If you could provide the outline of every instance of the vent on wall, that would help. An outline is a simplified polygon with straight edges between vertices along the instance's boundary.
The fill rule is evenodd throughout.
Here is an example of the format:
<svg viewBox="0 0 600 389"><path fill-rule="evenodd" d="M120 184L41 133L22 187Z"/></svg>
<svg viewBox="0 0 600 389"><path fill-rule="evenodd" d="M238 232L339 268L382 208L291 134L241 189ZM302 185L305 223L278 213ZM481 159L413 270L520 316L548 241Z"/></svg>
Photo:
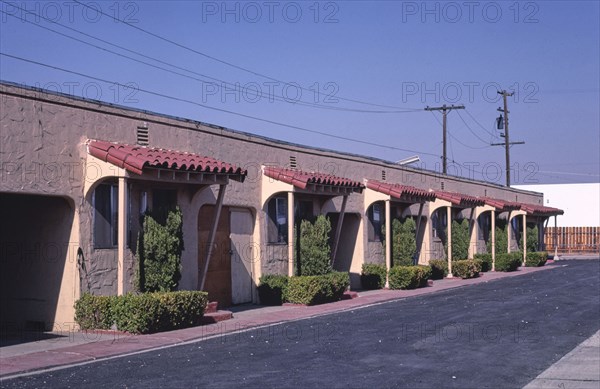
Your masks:
<svg viewBox="0 0 600 389"><path fill-rule="evenodd" d="M488 197L487 196L487 189L485 189L484 192L484 196Z"/></svg>
<svg viewBox="0 0 600 389"><path fill-rule="evenodd" d="M136 136L137 144L140 145L145 146L149 145L149 132L148 127L145 123L143 126L138 126L137 129Z"/></svg>
<svg viewBox="0 0 600 389"><path fill-rule="evenodd" d="M297 168L297 161L295 156L290 156L289 159L289 166L292 170L293 169Z"/></svg>
<svg viewBox="0 0 600 389"><path fill-rule="evenodd" d="M445 188L444 182L442 180L441 185L441 190L444 190Z"/></svg>
<svg viewBox="0 0 600 389"><path fill-rule="evenodd" d="M386 172L387 171L383 170L381 172L381 177L382 181L385 181L386 179Z"/></svg>

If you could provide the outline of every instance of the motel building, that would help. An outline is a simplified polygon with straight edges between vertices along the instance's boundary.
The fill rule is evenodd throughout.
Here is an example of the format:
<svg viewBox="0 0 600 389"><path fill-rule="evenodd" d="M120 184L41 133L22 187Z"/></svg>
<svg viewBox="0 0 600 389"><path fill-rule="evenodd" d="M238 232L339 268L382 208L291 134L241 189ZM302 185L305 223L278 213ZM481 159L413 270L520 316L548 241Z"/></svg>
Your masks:
<svg viewBox="0 0 600 389"><path fill-rule="evenodd" d="M325 214L331 221L331 251L335 270L350 272L352 289L359 289L362 263L382 263L392 267L391 220L413 218L417 225L415 262L426 264L432 259L451 259L439 236L451 236L451 220L468 220L470 235L469 256L487 251L487 242L494 242L494 226L499 223L509 226L508 249L515 251L527 239L525 226L537 226L541 237L549 218L563 212L543 205L543 194L412 168L372 158L286 143L212 125L0 82L0 194L1 316L4 327L57 329L74 322L74 302L85 292L101 295L119 295L134 291L137 239L143 212L167 205L178 205L182 211L184 247L179 290L207 290L210 301L218 301L221 307L247 303L260 303L256 287L262 274L294 274L294 228L301 220Z"/></svg>

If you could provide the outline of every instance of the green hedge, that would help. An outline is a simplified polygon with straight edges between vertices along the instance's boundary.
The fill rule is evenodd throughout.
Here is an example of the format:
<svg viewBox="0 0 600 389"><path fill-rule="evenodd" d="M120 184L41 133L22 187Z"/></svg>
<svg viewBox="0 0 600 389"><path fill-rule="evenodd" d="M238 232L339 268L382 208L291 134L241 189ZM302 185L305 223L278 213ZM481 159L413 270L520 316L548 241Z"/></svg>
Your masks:
<svg viewBox="0 0 600 389"><path fill-rule="evenodd" d="M518 252L512 252L510 253L501 253L496 255L495 268L496 271L503 271L508 272L517 270L520 265L521 267L522 259L522 253Z"/></svg>
<svg viewBox="0 0 600 389"><path fill-rule="evenodd" d="M380 289L384 287L386 282L387 270L386 266L381 264L362 264L361 280L361 284L363 289L371 290L372 289Z"/></svg>
<svg viewBox="0 0 600 389"><path fill-rule="evenodd" d="M418 265L416 266L396 266L391 268L389 274L389 285L390 289L415 289L415 288L427 286L427 280L431 277L432 271L431 266Z"/></svg>
<svg viewBox="0 0 600 389"><path fill-rule="evenodd" d="M548 254L547 252L527 252L526 257L526 266L529 267L535 267L544 266L547 260Z"/></svg>
<svg viewBox="0 0 600 389"><path fill-rule="evenodd" d="M436 280L442 279L448 275L448 264L446 260L440 259L436 259L434 260L430 260L429 263L432 272L431 277L431 279Z"/></svg>
<svg viewBox="0 0 600 389"><path fill-rule="evenodd" d="M482 262L481 265L481 272L484 272L491 271L492 267L492 254L490 253L477 253L479 254L474 254L474 259L480 260Z"/></svg>
<svg viewBox="0 0 600 389"><path fill-rule="evenodd" d="M116 296L96 296L86 293L75 303L75 320L79 325L82 330L101 329L109 330L114 323L111 308L113 302L116 298Z"/></svg>
<svg viewBox="0 0 600 389"><path fill-rule="evenodd" d="M95 329L110 329L114 323L118 330L133 333L148 333L165 331L192 326L198 324L204 313L207 302L207 293L200 291L178 291L174 292L161 292L137 294L129 294L121 296L94 296L90 294L84 294L75 304L75 319L82 330Z"/></svg>
<svg viewBox="0 0 600 389"><path fill-rule="evenodd" d="M286 275L281 275L269 274L260 277L258 291L261 304L268 305L281 305L286 299L286 292L287 290L289 277Z"/></svg>
<svg viewBox="0 0 600 389"><path fill-rule="evenodd" d="M286 300L291 303L299 304L312 305L326 303L336 301L341 299L344 293L350 284L349 273L333 272L324 275L312 276L297 276L289 278L286 296Z"/></svg>
<svg viewBox="0 0 600 389"><path fill-rule="evenodd" d="M452 271L453 275L459 277L463 279L473 278L478 277L481 269L481 260L461 260L457 261L452 261Z"/></svg>

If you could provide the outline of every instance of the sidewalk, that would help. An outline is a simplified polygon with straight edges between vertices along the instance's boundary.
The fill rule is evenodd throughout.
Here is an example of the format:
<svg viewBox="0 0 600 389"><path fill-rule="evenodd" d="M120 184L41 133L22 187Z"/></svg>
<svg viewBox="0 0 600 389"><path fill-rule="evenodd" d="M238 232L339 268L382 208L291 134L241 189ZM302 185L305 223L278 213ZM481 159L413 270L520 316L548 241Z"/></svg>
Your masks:
<svg viewBox="0 0 600 389"><path fill-rule="evenodd" d="M560 261L538 268L521 268L516 272L505 273L501 272L488 272L477 278L465 280L454 278L434 281L434 286L412 290L377 290L360 292L358 298L314 306L243 306L233 308L234 318L229 320L213 324L160 333L144 335L133 335L114 332L68 332L68 337L63 333L61 337L7 346L0 348L0 377L5 378L29 372L67 365L78 364L161 348L170 347L185 343L190 343L263 326L292 321L370 306L395 300L434 293L445 290L543 271L550 270L560 265Z"/></svg>
<svg viewBox="0 0 600 389"><path fill-rule="evenodd" d="M563 389L596 389L600 387L600 330L593 335L570 352L528 384L524 389L562 388Z"/></svg>

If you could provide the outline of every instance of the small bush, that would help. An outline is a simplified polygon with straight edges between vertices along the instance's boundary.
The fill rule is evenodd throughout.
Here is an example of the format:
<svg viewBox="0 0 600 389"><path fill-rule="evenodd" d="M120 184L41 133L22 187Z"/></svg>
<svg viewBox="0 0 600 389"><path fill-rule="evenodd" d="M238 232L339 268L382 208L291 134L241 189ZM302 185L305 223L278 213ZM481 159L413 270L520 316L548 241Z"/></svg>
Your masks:
<svg viewBox="0 0 600 389"><path fill-rule="evenodd" d="M158 331L170 330L175 329L190 327L198 324L204 313L208 300L208 296L206 292L192 291L178 291L169 293L155 293L155 298L159 299L159 304L162 308L161 324Z"/></svg>
<svg viewBox="0 0 600 389"><path fill-rule="evenodd" d="M377 264L363 264L362 267L361 279L361 283L363 288L368 290L373 289L380 289L384 287L386 282L387 270L385 265Z"/></svg>
<svg viewBox="0 0 600 389"><path fill-rule="evenodd" d="M207 293L199 291L178 291L176 292L162 292L138 294L129 294L121 296L94 296L86 293L75 303L76 315L75 319L82 329L108 329L115 323L118 330L133 333L147 333L172 330L192 326L198 323L204 312L207 302Z"/></svg>
<svg viewBox="0 0 600 389"><path fill-rule="evenodd" d="M259 297L262 304L267 305L281 305L286 299L286 294L289 278L287 275L281 275L269 274L260 277L258 289Z"/></svg>
<svg viewBox="0 0 600 389"><path fill-rule="evenodd" d="M522 258L522 253L518 252L514 252L510 253L501 253L496 255L495 268L496 271L503 271L508 272L517 270L521 264Z"/></svg>
<svg viewBox="0 0 600 389"><path fill-rule="evenodd" d="M301 222L300 233L300 275L310 276L317 275L323 275L332 272L331 258L331 254L329 242L329 234L331 230L331 224L329 219L321 215L312 223L306 219Z"/></svg>
<svg viewBox="0 0 600 389"><path fill-rule="evenodd" d="M461 278L466 279L478 277L481 269L481 264L480 260L460 260L452 262L452 269L453 275Z"/></svg>
<svg viewBox="0 0 600 389"><path fill-rule="evenodd" d="M481 262L481 272L484 272L491 271L492 267L492 254L490 253L479 253L474 255L474 259L480 260Z"/></svg>
<svg viewBox="0 0 600 389"><path fill-rule="evenodd" d="M468 258L468 253L470 240L469 231L469 220L464 219L460 221L452 221L452 245L451 243L452 257L455 258Z"/></svg>
<svg viewBox="0 0 600 389"><path fill-rule="evenodd" d="M324 275L314 276L296 276L289 279L286 295L287 301L291 303L311 305L326 303L336 301L341 299L344 293L350 284L349 273L333 272Z"/></svg>
<svg viewBox="0 0 600 389"><path fill-rule="evenodd" d="M432 272L431 279L436 280L442 279L447 276L448 272L448 265L446 260L438 259L434 260L430 260L429 263Z"/></svg>
<svg viewBox="0 0 600 389"><path fill-rule="evenodd" d="M114 322L111 311L111 306L115 296L95 296L85 292L75 304L75 320L79 325L82 330L99 329L110 329Z"/></svg>
<svg viewBox="0 0 600 389"><path fill-rule="evenodd" d="M396 266L391 268L389 274L389 285L390 289L415 289L415 288L427 286L427 280L431 277L432 271L431 266L416 265L418 266Z"/></svg>
<svg viewBox="0 0 600 389"><path fill-rule="evenodd" d="M527 252L526 257L526 266L529 267L537 267L544 266L547 260L548 255L547 252Z"/></svg>

